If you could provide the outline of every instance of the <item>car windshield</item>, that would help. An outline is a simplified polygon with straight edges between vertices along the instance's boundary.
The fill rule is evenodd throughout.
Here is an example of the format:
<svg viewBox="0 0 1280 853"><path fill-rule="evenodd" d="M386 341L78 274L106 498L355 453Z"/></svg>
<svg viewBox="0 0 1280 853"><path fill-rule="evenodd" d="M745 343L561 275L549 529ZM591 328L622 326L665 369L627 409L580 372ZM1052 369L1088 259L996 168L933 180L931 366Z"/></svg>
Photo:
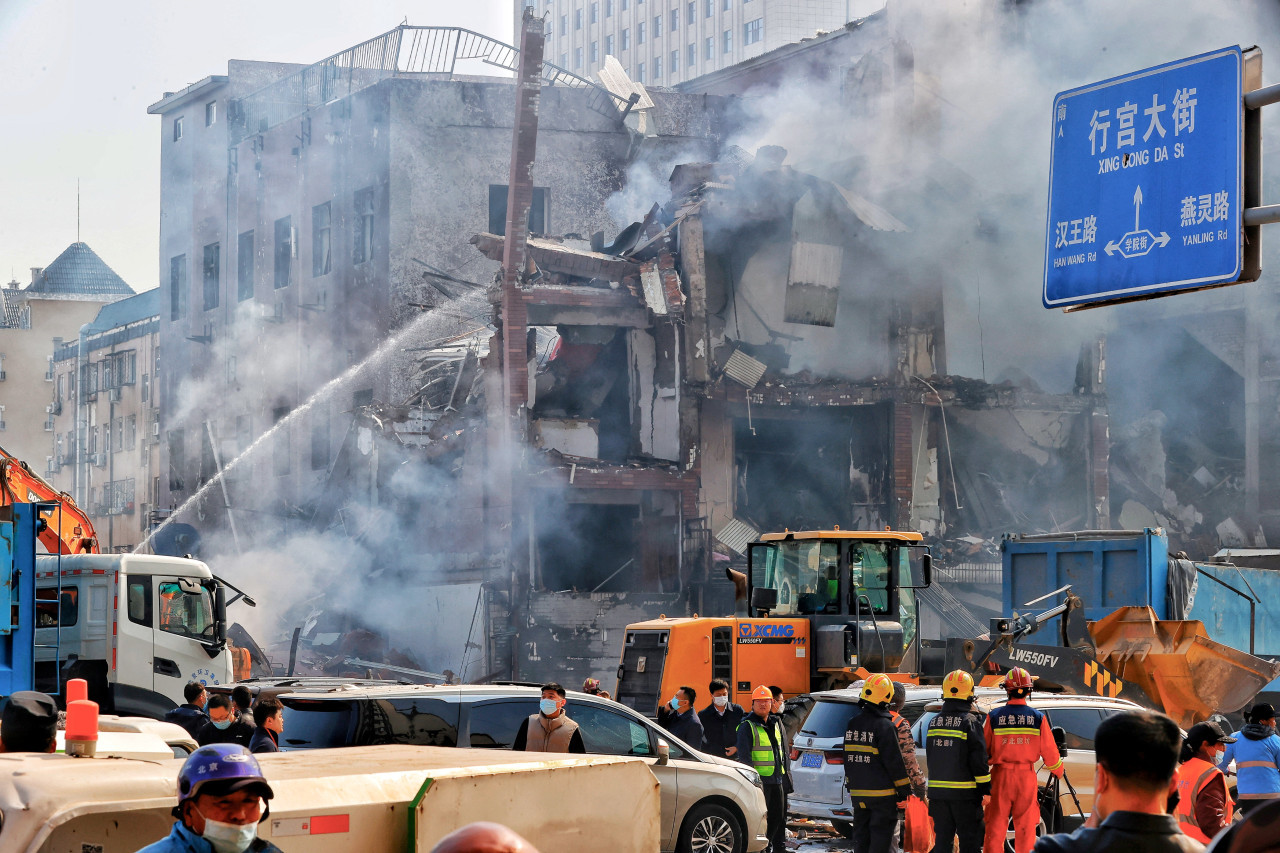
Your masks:
<svg viewBox="0 0 1280 853"><path fill-rule="evenodd" d="M924 734L928 727L930 722L937 714L937 710L928 710L923 712L913 725L912 730L913 737L915 742L918 747L923 747L924 743Z"/></svg>
<svg viewBox="0 0 1280 853"><path fill-rule="evenodd" d="M812 708L801 727L800 734L807 735L816 738L832 738L843 739L850 719L861 713L857 705L848 702L819 700Z"/></svg>
<svg viewBox="0 0 1280 853"><path fill-rule="evenodd" d="M324 701L301 699L282 700L284 725L280 745L283 750L341 747L348 746L350 742L354 708L352 703L347 701Z"/></svg>

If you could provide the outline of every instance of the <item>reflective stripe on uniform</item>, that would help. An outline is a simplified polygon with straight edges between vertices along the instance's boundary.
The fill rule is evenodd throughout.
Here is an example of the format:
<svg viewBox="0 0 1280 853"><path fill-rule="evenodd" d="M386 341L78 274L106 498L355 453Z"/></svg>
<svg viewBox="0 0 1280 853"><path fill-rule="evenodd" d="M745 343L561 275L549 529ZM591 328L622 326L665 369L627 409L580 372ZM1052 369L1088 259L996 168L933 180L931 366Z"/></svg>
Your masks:
<svg viewBox="0 0 1280 853"><path fill-rule="evenodd" d="M895 796L895 790L891 789L850 789L849 793L851 797L864 797Z"/></svg>
<svg viewBox="0 0 1280 853"><path fill-rule="evenodd" d="M975 782L980 783L991 783L991 777L989 773L985 775L974 776Z"/></svg>
<svg viewBox="0 0 1280 853"><path fill-rule="evenodd" d="M1057 769L1063 765L1063 759L1060 757L1057 762L1051 765L1047 764L1045 765L1044 769L1050 771Z"/></svg>
<svg viewBox="0 0 1280 853"><path fill-rule="evenodd" d="M993 733L996 735L1010 735L1014 734L1027 735L1040 735L1042 731L1038 728L1015 728L1011 727L1005 728L999 728L993 727Z"/></svg>
<svg viewBox="0 0 1280 853"><path fill-rule="evenodd" d="M879 748L870 745L852 744L848 744L844 747L846 752L859 752L879 755Z"/></svg>
<svg viewBox="0 0 1280 853"><path fill-rule="evenodd" d="M977 785L977 781L953 781L929 780L928 785L931 788L964 789L975 789Z"/></svg>
<svg viewBox="0 0 1280 853"><path fill-rule="evenodd" d="M909 786L910 782L909 778L904 777L904 778L893 781L893 784L898 787L902 787Z"/></svg>
<svg viewBox="0 0 1280 853"><path fill-rule="evenodd" d="M937 728L935 729L928 729L927 737L943 736L954 737L960 739L967 739L967 733L959 730Z"/></svg>
<svg viewBox="0 0 1280 853"><path fill-rule="evenodd" d="M752 739L751 763L761 777L770 777L774 775L777 769L777 763L774 759L774 750L765 729L749 719L744 721L751 727Z"/></svg>

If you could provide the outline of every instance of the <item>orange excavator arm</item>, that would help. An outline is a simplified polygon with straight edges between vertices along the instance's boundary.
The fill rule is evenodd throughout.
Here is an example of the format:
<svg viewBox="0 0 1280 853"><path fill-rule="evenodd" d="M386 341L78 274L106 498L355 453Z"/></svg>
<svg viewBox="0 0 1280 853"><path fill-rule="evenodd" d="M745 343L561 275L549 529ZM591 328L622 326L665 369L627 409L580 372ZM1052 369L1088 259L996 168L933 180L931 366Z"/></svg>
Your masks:
<svg viewBox="0 0 1280 853"><path fill-rule="evenodd" d="M0 507L15 503L56 502L60 505L40 514L46 525L38 534L40 541L51 554L99 553L96 531L90 519L68 494L61 492L29 469L28 465L0 448Z"/></svg>

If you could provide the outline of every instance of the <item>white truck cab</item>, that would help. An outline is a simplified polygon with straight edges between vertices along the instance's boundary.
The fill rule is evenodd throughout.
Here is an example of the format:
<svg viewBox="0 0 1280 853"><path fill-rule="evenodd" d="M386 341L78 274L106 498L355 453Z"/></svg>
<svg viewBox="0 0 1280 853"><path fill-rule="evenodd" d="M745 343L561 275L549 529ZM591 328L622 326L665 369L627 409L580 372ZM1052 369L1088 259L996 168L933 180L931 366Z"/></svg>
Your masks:
<svg viewBox="0 0 1280 853"><path fill-rule="evenodd" d="M219 685L233 680L233 660L227 648L225 588L215 579L205 563L192 559L142 554L100 554L91 555L39 555L36 559L36 689L59 692L69 678L85 678L89 685L89 698L98 702L104 712L157 718L184 701L183 688L190 680Z"/></svg>

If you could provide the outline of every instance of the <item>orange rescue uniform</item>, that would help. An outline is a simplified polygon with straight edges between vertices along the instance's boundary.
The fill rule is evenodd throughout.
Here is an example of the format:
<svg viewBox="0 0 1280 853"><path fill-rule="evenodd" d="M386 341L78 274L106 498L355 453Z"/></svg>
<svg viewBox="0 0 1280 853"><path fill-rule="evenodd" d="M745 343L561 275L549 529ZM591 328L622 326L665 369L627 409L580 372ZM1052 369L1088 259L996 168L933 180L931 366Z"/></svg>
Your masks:
<svg viewBox="0 0 1280 853"><path fill-rule="evenodd" d="M1202 759L1194 757L1181 765L1177 774L1177 789L1179 798L1175 813L1183 833L1207 845L1216 834L1231 823L1233 816L1233 804L1228 792L1225 777L1219 768ZM1196 816L1196 805L1202 794L1211 784L1220 788L1224 804L1218 825L1208 827L1212 832L1204 832Z"/></svg>
<svg viewBox="0 0 1280 853"><path fill-rule="evenodd" d="M1027 705L1025 699L1014 698L987 716L984 728L992 774L991 798L984 815L985 831L984 851L1003 850L1009 821L1012 816L1015 834L1014 853L1029 853L1035 843L1039 814L1035 761L1043 760L1046 768L1059 778L1063 773L1063 763L1052 734L1047 716L1042 712Z"/></svg>

